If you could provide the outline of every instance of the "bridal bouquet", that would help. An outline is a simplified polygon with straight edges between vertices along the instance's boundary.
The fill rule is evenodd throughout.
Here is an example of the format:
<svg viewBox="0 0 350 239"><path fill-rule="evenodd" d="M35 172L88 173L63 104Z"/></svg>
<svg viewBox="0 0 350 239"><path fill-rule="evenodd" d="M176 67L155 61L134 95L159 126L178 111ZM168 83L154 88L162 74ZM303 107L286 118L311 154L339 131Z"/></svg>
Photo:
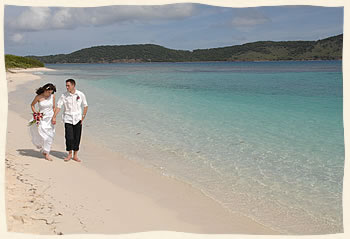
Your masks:
<svg viewBox="0 0 350 239"><path fill-rule="evenodd" d="M32 126L30 125L37 124L37 126L42 118L43 118L44 114L39 112L34 112L33 115L33 119L29 122L28 126Z"/></svg>

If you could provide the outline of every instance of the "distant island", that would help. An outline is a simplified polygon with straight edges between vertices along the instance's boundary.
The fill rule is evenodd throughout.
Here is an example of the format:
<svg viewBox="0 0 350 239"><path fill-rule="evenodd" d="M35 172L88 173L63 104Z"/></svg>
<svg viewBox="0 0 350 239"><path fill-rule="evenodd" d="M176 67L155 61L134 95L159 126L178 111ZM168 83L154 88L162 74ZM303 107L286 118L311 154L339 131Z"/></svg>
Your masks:
<svg viewBox="0 0 350 239"><path fill-rule="evenodd" d="M26 56L29 58L39 60L40 62L52 64L61 63L110 63L133 62L194 62L217 61L282 61L305 60L342 60L343 34L339 35L315 41L261 41L225 47L206 49L197 49L192 51L186 50L179 50L169 49L162 46L151 44L121 45L116 45L96 46L79 50L68 54L63 54L43 56Z"/></svg>

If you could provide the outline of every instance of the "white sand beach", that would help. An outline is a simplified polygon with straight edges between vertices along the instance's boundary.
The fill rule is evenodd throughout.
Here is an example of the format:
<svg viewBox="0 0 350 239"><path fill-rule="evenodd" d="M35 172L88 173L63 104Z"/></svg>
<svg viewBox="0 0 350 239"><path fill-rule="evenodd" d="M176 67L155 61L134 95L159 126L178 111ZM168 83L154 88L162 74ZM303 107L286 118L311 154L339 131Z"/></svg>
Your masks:
<svg viewBox="0 0 350 239"><path fill-rule="evenodd" d="M196 189L186 184L162 175L154 170L146 168L133 161L127 160L121 154L117 154L98 144L90 135L87 128L83 135L80 156L83 162L79 163L74 161L64 162L65 153L63 124L59 121L56 127L56 135L51 154L54 161L46 161L31 143L27 125L28 119L21 117L21 112L30 112L29 102L19 112L9 108L8 118L6 154L6 206L8 231L41 234L56 234L91 233L111 234L130 233L150 231L171 231L213 234L280 234L242 215L230 213L219 204ZM24 70L18 69L7 72L8 92L18 91L18 85L40 79L39 75L30 74L34 71L50 70L49 68ZM109 180L107 175L113 175L113 182ZM103 164L107 160L111 160L112 164ZM17 101L9 96L9 102ZM33 85L33 98L35 88Z"/></svg>

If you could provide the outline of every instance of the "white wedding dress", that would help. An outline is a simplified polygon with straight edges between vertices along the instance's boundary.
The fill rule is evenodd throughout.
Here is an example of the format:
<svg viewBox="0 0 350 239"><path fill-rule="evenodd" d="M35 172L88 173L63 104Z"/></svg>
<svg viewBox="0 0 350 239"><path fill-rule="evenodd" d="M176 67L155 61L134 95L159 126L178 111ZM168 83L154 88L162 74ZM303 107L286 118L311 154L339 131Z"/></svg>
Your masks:
<svg viewBox="0 0 350 239"><path fill-rule="evenodd" d="M52 118L54 113L53 110L53 97L51 94L48 98L38 102L40 113L43 113L43 117L40 121L39 124L34 123L34 124L30 126L30 131L32 142L40 151L41 153L45 153L47 154L50 152L55 133L55 128L51 121Z"/></svg>

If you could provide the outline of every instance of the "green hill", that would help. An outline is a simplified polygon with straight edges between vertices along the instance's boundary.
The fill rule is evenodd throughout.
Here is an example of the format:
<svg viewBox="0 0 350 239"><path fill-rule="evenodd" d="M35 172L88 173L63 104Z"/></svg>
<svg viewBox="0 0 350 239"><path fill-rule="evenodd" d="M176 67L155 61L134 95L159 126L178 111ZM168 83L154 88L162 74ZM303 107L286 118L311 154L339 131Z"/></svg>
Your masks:
<svg viewBox="0 0 350 239"><path fill-rule="evenodd" d="M44 56L28 56L28 57L39 60L45 63L106 63L129 62L182 62L205 61L268 61L291 60L338 60L342 58L343 34L316 41L262 41L226 47L207 49L199 49L191 51L169 49L158 45L150 44L128 45L102 46L98 46L82 49L69 54L64 54Z"/></svg>
<svg viewBox="0 0 350 239"><path fill-rule="evenodd" d="M5 57L5 64L6 70L10 68L27 68L40 67L44 67L44 64L41 62L39 60L26 57L11 55L6 54Z"/></svg>

